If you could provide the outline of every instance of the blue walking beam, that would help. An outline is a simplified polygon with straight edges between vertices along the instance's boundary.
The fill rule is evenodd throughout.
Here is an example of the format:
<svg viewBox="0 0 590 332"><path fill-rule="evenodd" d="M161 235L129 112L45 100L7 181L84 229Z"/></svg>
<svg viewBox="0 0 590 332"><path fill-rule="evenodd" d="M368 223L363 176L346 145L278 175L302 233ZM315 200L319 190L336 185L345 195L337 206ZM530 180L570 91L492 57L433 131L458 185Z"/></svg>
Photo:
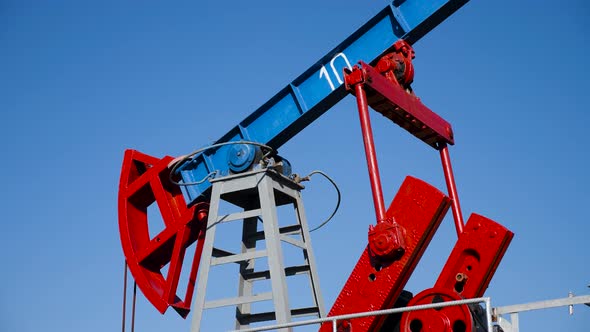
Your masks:
<svg viewBox="0 0 590 332"><path fill-rule="evenodd" d="M361 60L372 63L388 52L397 39L403 39L412 45L470 0L395 0L284 88L218 140L214 144L235 141L252 141L261 143L276 149L289 140L342 99L348 94L343 85L343 68L350 68ZM215 171L221 174L227 174L229 169L228 154L231 144L207 150L183 162L177 169L183 183L200 182ZM189 205L202 200L208 200L208 192L211 186L208 180L201 183L185 187Z"/></svg>

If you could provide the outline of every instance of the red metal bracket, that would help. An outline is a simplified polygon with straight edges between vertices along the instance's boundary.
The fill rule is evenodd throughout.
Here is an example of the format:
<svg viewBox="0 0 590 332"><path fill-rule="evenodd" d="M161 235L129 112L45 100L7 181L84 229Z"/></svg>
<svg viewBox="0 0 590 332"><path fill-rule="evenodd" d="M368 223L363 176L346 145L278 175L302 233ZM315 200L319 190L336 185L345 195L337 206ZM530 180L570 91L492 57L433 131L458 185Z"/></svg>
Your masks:
<svg viewBox="0 0 590 332"><path fill-rule="evenodd" d="M398 260L384 264L376 260L370 255L369 248L365 249L328 315L332 316L390 308L398 297L445 215L450 205L450 199L437 189L418 179L407 176L386 213L386 217L393 218L405 229L405 252ZM340 331L375 331L383 323L384 317L380 316L355 319L349 322L341 322ZM331 324L324 324L319 331L331 331Z"/></svg>
<svg viewBox="0 0 590 332"><path fill-rule="evenodd" d="M435 284L434 288L426 290L418 294L409 302L408 306L438 302L444 302L468 298L482 297L514 235L511 231L492 220L476 214L472 214L467 223ZM408 312L404 313L401 318L400 331L409 332L420 331L453 332L459 330L467 332L475 331L475 324L467 306L455 306L436 309Z"/></svg>
<svg viewBox="0 0 590 332"><path fill-rule="evenodd" d="M440 143L455 144L451 125L427 107L414 95L407 92L399 83L390 81L377 70L369 65L361 61L359 65L355 65L352 70L345 69L345 86L350 93L356 95L355 85L362 84L365 89L369 106L437 150Z"/></svg>
<svg viewBox="0 0 590 332"><path fill-rule="evenodd" d="M119 205L119 226L122 245L128 266L139 288L150 302L163 314L170 305L183 317L187 317L189 311L205 236L204 228L208 213L208 203L199 203L189 208L186 204L180 189L169 181L169 173L168 164L174 159L168 156L158 159L134 150L127 150L124 157L120 180L118 201ZM197 240L193 262L184 299L180 299L176 294L186 249ZM158 204L165 228L152 239L149 232L147 209L154 201ZM161 269L168 265L168 271L165 279Z"/></svg>
<svg viewBox="0 0 590 332"><path fill-rule="evenodd" d="M393 82L397 83L407 90L411 90L410 85L413 81L414 77L414 69L412 61L415 57L415 53L411 45L404 40L400 39L394 43L392 52L381 57L375 66L379 72L389 80Z"/></svg>

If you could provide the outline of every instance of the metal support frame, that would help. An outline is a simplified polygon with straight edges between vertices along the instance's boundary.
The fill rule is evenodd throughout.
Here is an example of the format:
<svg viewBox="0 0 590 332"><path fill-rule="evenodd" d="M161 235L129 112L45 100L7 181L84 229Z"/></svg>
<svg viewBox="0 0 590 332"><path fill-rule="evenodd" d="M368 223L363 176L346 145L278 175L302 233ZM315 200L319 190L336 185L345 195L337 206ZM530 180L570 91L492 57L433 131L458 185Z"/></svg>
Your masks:
<svg viewBox="0 0 590 332"><path fill-rule="evenodd" d="M311 241L300 192L303 187L269 168L211 180L213 184L211 202L196 297L193 306L192 332L199 332L204 310L226 306L236 306L236 329L248 328L251 323L274 320L279 324L289 323L292 318L313 315L320 317L324 316L325 311L320 291L319 281ZM205 301L208 278L212 266L230 263L239 263L238 297ZM217 226L222 223L235 221L243 220L241 252L236 254L214 247L214 242ZM306 273L309 278L312 300L312 307L300 308L290 308L286 277ZM285 266L282 245L282 241L303 250L304 264L299 266ZM280 227L278 221L277 206L294 204L297 224ZM243 209L245 211L219 216L219 206L222 199ZM272 301L274 312L252 313L251 302ZM271 291L257 294L253 292L254 282L269 279ZM255 259L268 258L268 271L255 271ZM257 242L262 240L266 242L265 249L256 248ZM262 222L262 230L258 230L258 220Z"/></svg>

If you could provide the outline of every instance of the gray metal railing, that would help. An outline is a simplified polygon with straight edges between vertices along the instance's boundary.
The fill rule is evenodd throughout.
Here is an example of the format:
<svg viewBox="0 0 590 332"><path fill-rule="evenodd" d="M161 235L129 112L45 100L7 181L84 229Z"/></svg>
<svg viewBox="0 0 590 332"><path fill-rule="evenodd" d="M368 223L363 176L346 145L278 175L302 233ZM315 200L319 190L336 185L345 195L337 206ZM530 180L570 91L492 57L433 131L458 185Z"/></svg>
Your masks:
<svg viewBox="0 0 590 332"><path fill-rule="evenodd" d="M337 321L346 320L370 316L376 316L387 315L406 312L422 310L439 308L451 306L482 303L485 303L486 309L486 318L488 331L492 331L492 315L491 302L489 297L480 297L482 298L477 298L428 304L374 311L351 314L322 318L269 326L258 327L232 331L233 332L251 332L277 330L279 329L310 325L321 324L328 322L331 322L333 332L337 332Z"/></svg>

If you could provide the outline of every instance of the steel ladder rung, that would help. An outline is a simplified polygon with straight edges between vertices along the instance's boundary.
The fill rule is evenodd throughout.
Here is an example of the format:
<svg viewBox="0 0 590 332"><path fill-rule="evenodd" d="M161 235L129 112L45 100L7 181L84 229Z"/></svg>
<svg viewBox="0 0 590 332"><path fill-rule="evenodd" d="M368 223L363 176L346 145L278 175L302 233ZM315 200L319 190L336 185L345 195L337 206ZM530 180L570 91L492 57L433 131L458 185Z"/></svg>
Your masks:
<svg viewBox="0 0 590 332"><path fill-rule="evenodd" d="M249 260L268 256L267 250L260 250L256 251L231 255L220 257L215 258L211 258L211 262L210 265L212 266L230 263L234 263L241 262Z"/></svg>
<svg viewBox="0 0 590 332"><path fill-rule="evenodd" d="M270 279L270 270L266 270L262 271L249 272L241 275L246 281L257 281ZM304 264L306 265L302 265L287 267L285 269L285 275L288 276L301 275L299 274L309 273L310 269L310 265Z"/></svg>
<svg viewBox="0 0 590 332"><path fill-rule="evenodd" d="M276 316L274 311L270 312L266 312L250 314L243 314L239 313L237 318L241 325L248 325L248 324L275 320ZM319 309L316 305L311 307L307 307L301 308L291 309L291 314L292 318L299 318L319 314Z"/></svg>
<svg viewBox="0 0 590 332"><path fill-rule="evenodd" d="M278 232L282 235L286 235L301 234L301 225L297 224L293 224L295 225L291 225L280 227ZM248 239L254 240L255 241L259 241L264 239L264 231L259 231L250 235Z"/></svg>
<svg viewBox="0 0 590 332"><path fill-rule="evenodd" d="M249 296L245 296L230 298L209 301L205 303L203 309L209 309L227 306L258 302L272 300L273 296L272 297L272 292L266 292Z"/></svg>
<svg viewBox="0 0 590 332"><path fill-rule="evenodd" d="M218 216L216 223L220 223L238 220L261 216L261 209L252 209L254 210L249 210L223 215Z"/></svg>

